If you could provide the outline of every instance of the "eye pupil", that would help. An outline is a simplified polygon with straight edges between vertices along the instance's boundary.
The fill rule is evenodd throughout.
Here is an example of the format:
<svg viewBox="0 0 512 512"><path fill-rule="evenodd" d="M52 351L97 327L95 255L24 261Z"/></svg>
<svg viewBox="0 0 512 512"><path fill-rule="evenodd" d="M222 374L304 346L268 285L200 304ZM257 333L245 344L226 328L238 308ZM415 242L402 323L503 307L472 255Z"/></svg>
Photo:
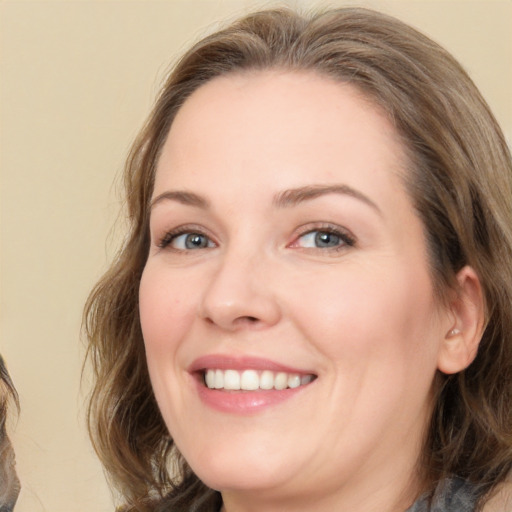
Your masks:
<svg viewBox="0 0 512 512"><path fill-rule="evenodd" d="M336 246L340 244L340 237L334 233L324 232L321 231L315 234L315 245L318 247L332 247Z"/></svg>
<svg viewBox="0 0 512 512"><path fill-rule="evenodd" d="M192 249L203 248L207 247L208 243L207 239L204 235L193 233L186 236L185 243L185 247L188 249Z"/></svg>

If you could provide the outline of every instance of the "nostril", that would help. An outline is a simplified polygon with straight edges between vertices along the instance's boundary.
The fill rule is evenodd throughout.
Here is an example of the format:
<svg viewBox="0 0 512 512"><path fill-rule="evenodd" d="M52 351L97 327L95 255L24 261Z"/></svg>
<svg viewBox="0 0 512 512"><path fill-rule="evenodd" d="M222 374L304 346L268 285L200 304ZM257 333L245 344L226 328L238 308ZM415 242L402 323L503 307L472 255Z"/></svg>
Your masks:
<svg viewBox="0 0 512 512"><path fill-rule="evenodd" d="M251 316L242 316L237 318L233 321L233 325L250 324L255 324L259 322L260 321L257 317ZM215 320L209 317L208 316L205 320L205 321L210 324L216 324Z"/></svg>
<svg viewBox="0 0 512 512"><path fill-rule="evenodd" d="M245 324L245 325L250 324L256 324L260 322L260 319L254 316L250 316L246 315L248 316L241 316L236 319L235 318L234 324L242 325Z"/></svg>

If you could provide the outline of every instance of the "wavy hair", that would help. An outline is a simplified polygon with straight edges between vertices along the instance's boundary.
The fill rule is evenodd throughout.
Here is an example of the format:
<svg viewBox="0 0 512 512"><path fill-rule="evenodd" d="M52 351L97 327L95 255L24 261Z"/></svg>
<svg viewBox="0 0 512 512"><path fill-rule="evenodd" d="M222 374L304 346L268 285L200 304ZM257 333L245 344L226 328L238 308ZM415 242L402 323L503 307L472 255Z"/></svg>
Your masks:
<svg viewBox="0 0 512 512"><path fill-rule="evenodd" d="M15 469L15 458L13 448L6 431L6 424L9 402L13 402L19 413L19 404L18 395L8 372L3 359L0 354L0 512L11 512L17 500L20 489L19 481Z"/></svg>
<svg viewBox="0 0 512 512"><path fill-rule="evenodd" d="M88 355L94 371L95 383L89 406L89 429L95 448L114 486L121 492L127 511L179 510L218 510L221 497L198 480L176 449L159 412L149 381L138 311L138 290L149 247L148 211L159 154L177 111L194 91L217 76L247 71L272 69L310 71L354 86L388 114L410 158L405 183L426 231L433 283L441 300L455 285L455 275L465 265L472 265L481 280L486 302L486 327L476 359L463 373L436 376L434 408L419 467L430 492L442 478L455 474L476 484L482 504L512 468L512 175L511 156L501 130L477 88L457 61L436 43L409 26L389 16L362 8L345 8L305 17L287 9L256 12L201 40L184 55L167 78L147 122L132 147L124 173L129 231L126 240L112 265L90 294L84 313L84 328L89 344Z"/></svg>

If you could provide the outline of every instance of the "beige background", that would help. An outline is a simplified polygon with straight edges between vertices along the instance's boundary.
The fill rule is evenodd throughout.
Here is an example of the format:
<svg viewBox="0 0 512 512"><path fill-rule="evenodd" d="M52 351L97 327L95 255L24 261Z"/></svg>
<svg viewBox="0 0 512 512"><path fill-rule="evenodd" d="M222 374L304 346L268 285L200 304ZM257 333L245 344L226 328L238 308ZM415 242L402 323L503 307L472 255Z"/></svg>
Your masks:
<svg viewBox="0 0 512 512"><path fill-rule="evenodd" d="M255 5L276 5L249 1L0 1L1 129L0 133L1 207L1 347L21 397L22 415L13 430L23 488L17 512L66 512L113 511L112 501L101 470L90 447L84 426L84 389L80 390L80 372L84 350L79 338L81 308L89 290L104 269L115 244L106 242L120 205L114 177L118 175L130 143L144 119L170 61L193 40L205 33L215 20L234 16ZM510 140L512 133L512 2L508 0L452 1L395 0L358 2L390 12L415 25L446 46L462 61L489 101ZM323 2L322 6L347 4L352 2ZM310 7L315 2L287 2Z"/></svg>

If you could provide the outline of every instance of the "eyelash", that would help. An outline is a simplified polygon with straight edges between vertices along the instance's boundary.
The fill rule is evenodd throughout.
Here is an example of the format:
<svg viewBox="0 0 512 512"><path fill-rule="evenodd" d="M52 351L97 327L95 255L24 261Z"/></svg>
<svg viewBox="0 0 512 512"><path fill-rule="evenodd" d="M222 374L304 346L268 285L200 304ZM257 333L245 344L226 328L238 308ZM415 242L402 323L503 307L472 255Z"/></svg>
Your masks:
<svg viewBox="0 0 512 512"><path fill-rule="evenodd" d="M308 226L305 230L299 233L295 239L288 247L299 247L298 242L301 238L314 233L320 233L337 236L340 241L340 245L329 247L317 247L305 248L303 249L315 250L325 252L336 252L345 250L350 247L354 247L356 244L356 238L347 230L338 226L329 224L320 224L318 225Z"/></svg>
<svg viewBox="0 0 512 512"><path fill-rule="evenodd" d="M338 237L340 241L340 245L329 247L304 247L302 249L335 252L345 250L356 245L356 239L348 230L329 224L315 225L309 226L298 234L292 243L286 247L295 247L302 248L297 242L302 238L313 233L322 233ZM215 244L211 237L200 228L196 226L182 226L165 233L165 234L156 245L161 249L169 248L178 252L188 252L188 250L169 247L177 238L183 235L198 235L206 238L209 243ZM205 247L199 249L212 248L210 247Z"/></svg>
<svg viewBox="0 0 512 512"><path fill-rule="evenodd" d="M180 236L188 234L192 235L194 234L202 236L208 239L209 242L213 242L210 236L206 234L203 230L195 226L182 226L172 230L165 233L165 234L160 240L157 245L160 249L164 249L169 248L173 250L182 252L186 252L185 250L169 247L171 243L177 239Z"/></svg>

